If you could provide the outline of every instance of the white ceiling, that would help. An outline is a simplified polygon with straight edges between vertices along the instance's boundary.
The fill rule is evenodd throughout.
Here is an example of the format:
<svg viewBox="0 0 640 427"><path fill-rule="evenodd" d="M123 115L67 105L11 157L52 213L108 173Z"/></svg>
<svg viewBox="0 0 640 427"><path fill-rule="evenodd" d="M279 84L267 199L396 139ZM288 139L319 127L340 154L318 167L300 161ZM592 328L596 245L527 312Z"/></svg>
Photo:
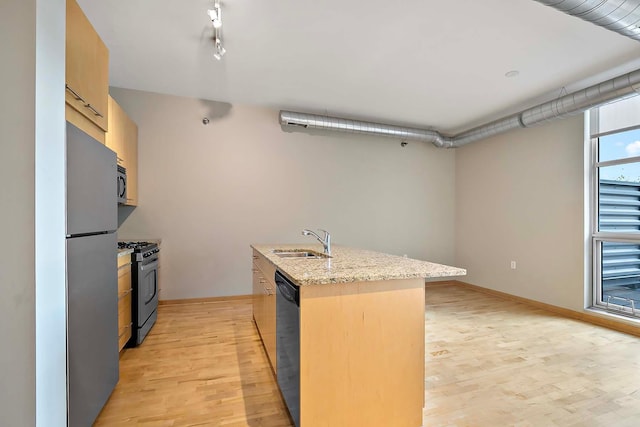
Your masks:
<svg viewBox="0 0 640 427"><path fill-rule="evenodd" d="M78 0L110 51L110 82L112 86L221 101L257 105L438 129L444 132L456 132L552 98L560 94L564 86L569 92L640 67L640 43L530 0L461 0L453 1L409 0L403 1L223 0L223 39L227 53L220 62L213 58L212 29L207 12L214 0ZM505 72L516 69L521 72L517 78L505 78Z"/></svg>

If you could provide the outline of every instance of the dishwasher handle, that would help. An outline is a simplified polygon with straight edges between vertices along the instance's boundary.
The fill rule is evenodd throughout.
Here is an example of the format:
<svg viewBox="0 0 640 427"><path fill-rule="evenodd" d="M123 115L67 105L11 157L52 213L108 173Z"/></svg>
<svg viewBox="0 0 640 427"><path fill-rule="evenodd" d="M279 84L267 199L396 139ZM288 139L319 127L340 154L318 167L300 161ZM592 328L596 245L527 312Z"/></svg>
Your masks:
<svg viewBox="0 0 640 427"><path fill-rule="evenodd" d="M275 277L275 281L277 286L280 293L286 300L299 306L299 291L298 287L285 277L276 270Z"/></svg>

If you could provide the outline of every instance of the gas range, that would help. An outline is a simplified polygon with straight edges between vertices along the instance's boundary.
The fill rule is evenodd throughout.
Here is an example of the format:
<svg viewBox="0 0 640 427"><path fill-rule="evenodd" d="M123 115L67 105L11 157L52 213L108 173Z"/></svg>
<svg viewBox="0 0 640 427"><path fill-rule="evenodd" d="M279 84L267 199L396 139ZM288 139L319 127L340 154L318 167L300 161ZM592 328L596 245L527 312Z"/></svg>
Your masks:
<svg viewBox="0 0 640 427"><path fill-rule="evenodd" d="M158 280L159 255L160 249L157 243L142 241L122 241L118 243L118 249L129 249L133 250L131 257L132 285L131 303L132 311L131 317L132 327L132 336L127 345L131 347L140 345L157 319L157 310L159 297Z"/></svg>
<svg viewBox="0 0 640 427"><path fill-rule="evenodd" d="M144 241L140 242L129 241L127 242L118 242L118 249L133 249L135 253L136 252L141 252L147 249L147 247L154 248L152 247L157 247L157 243L145 242Z"/></svg>
<svg viewBox="0 0 640 427"><path fill-rule="evenodd" d="M146 242L136 242L130 241L128 242L118 242L118 249L133 249L134 254L133 258L139 261L143 259L143 258L147 258L161 251L156 243Z"/></svg>

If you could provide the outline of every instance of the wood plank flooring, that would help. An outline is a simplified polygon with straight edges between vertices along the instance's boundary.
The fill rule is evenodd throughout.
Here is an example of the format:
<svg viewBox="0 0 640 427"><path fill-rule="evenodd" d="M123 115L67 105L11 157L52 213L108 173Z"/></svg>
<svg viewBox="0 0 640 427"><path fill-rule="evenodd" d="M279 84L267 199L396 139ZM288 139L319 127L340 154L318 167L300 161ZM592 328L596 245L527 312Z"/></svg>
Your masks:
<svg viewBox="0 0 640 427"><path fill-rule="evenodd" d="M557 316L542 310L454 285L429 284L426 294L426 338L424 426L488 426L546 426L620 427L640 425L640 338ZM141 347L126 350L121 357L121 379L95 426L219 426L286 427L292 426L267 359L252 321L251 300L239 300L160 306L158 321Z"/></svg>
<svg viewBox="0 0 640 427"><path fill-rule="evenodd" d="M590 426L604 426L611 427L640 426L640 338L589 324L556 316L548 312L519 303L507 301L458 286L442 285L428 285L426 293L426 383L424 426Z"/></svg>
<svg viewBox="0 0 640 427"><path fill-rule="evenodd" d="M251 299L241 299L226 302L168 305L160 305L158 320L141 346L124 350L120 360L120 380L107 404L96 422L95 426L244 426L289 427L291 423L252 319Z"/></svg>

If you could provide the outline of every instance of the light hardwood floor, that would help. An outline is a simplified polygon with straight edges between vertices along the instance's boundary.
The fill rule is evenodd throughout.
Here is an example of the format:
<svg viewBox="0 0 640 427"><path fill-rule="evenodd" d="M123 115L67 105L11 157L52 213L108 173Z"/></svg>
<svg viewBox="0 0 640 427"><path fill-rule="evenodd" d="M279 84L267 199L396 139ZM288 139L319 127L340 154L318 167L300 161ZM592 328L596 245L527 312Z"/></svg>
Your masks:
<svg viewBox="0 0 640 427"><path fill-rule="evenodd" d="M120 380L108 402L96 422L95 426L237 426L290 427L291 423L252 319L252 308L250 298L206 303L167 305L159 306L158 321L140 347L124 350L120 360Z"/></svg>
<svg viewBox="0 0 640 427"><path fill-rule="evenodd" d="M591 426L623 427L640 426L640 338L578 321L560 317L540 309L488 295L455 285L428 285L426 293L426 384L424 426Z"/></svg>
<svg viewBox="0 0 640 427"><path fill-rule="evenodd" d="M425 426L520 426L597 426L640 426L640 338L554 315L536 308L481 293L456 285L429 284L426 294ZM291 424L252 320L250 299L160 306L159 320L141 347L126 350L121 358L121 380L97 421L96 426L218 426L287 427Z"/></svg>

